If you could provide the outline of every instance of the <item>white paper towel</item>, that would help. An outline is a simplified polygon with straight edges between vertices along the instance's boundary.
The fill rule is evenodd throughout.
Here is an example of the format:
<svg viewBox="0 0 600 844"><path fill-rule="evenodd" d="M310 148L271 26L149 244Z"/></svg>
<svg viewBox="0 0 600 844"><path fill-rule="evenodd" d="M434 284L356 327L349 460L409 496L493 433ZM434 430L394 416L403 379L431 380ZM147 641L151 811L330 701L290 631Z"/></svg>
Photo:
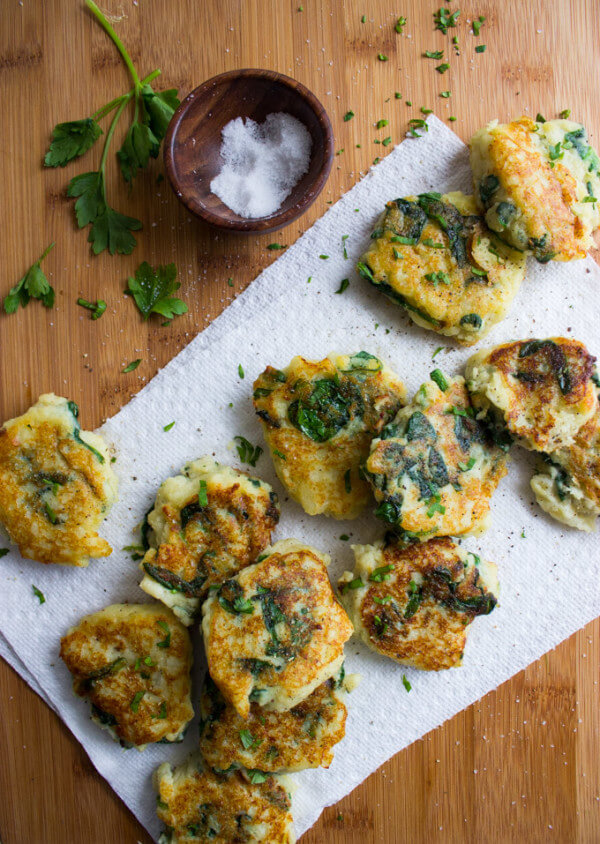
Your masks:
<svg viewBox="0 0 600 844"><path fill-rule="evenodd" d="M402 312L355 275L353 268L386 199L428 190L471 189L467 152L459 138L432 116L427 136L404 142L335 205L267 270L215 321L154 378L152 382L101 429L118 450L119 498L103 530L115 550L109 560L92 562L87 570L42 566L11 553L0 562L0 653L58 713L85 747L93 763L154 837L159 833L150 774L162 760L182 760L197 743L197 728L192 724L183 745L124 751L90 722L87 704L72 695L70 675L58 657L60 636L82 616L113 602L148 600L138 587L139 570L122 548L136 541L132 531L152 502L157 486L186 462L206 453L239 466L231 441L238 433L257 444L263 441L251 402L251 383L268 363L281 368L296 354L319 358L333 350L349 352L365 349L385 359L413 391L429 376L434 349L444 345L434 364L449 374L459 373L470 351L452 346L439 336L416 328ZM407 694L400 680L404 669L375 655L352 639L347 649L347 670L362 673L364 681L350 697L347 734L330 769L299 773L293 807L298 835L313 824L324 807L339 800L392 755L519 671L600 613L600 553L597 537L569 530L548 518L533 502L529 486L532 463L526 452L514 450L508 477L503 480L492 504L493 527L482 537L466 545L499 564L501 603L491 616L474 622L462 667L437 674L406 671L413 690ZM528 265L527 277L506 320L492 331L489 344L522 337L572 334L597 352L600 271L591 258L569 264ZM294 536L332 553L331 579L353 564L349 543L338 539L348 533L352 542L368 542L383 533L381 524L369 514L352 523L307 516L286 497L265 453L255 472L273 484L282 502L282 518L273 540ZM201 644L196 631L196 683L202 667ZM45 593L46 603L40 606L30 587L33 582ZM334 295L344 277L351 278L345 294ZM237 372L240 362L247 376L242 380ZM342 235L349 255L343 258ZM176 421L168 433L162 427Z"/></svg>

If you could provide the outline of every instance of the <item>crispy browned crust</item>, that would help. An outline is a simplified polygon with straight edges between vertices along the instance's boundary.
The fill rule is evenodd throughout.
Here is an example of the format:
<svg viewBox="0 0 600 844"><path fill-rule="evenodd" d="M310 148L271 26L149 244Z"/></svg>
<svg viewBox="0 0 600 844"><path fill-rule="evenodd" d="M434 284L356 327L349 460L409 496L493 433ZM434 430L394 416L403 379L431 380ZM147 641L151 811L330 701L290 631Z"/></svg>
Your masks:
<svg viewBox="0 0 600 844"><path fill-rule="evenodd" d="M251 784L240 770L219 774L204 767L198 758L198 765L185 776L177 776L179 770L175 768L173 783L164 778L159 779L159 788L157 814L160 820L173 831L170 841L174 844L181 842L193 844L209 840L215 844L240 844L254 840L272 844L289 844L293 839L290 833L291 817L289 796L283 787L271 776L263 783ZM264 836L256 837L248 832L255 825L264 825Z"/></svg>
<svg viewBox="0 0 600 844"><path fill-rule="evenodd" d="M248 718L244 719L226 703L208 676L200 703L202 720L200 750L205 761L213 768L226 769L236 762L248 768L272 772L329 766L333 759L333 747L344 737L347 709L336 689L336 681L332 678L321 685L299 705L285 712L274 712L266 710L256 704L252 704ZM254 739L254 744L246 749L240 739L240 730L247 730Z"/></svg>
<svg viewBox="0 0 600 844"><path fill-rule="evenodd" d="M116 605L84 618L61 639L60 655L72 674L74 692L87 699L104 714L102 722L110 725L123 744L143 745L161 740L166 736L180 733L193 716L190 698L190 672L192 660L191 642L187 630L167 608L156 605ZM121 666L115 660L124 660Z"/></svg>

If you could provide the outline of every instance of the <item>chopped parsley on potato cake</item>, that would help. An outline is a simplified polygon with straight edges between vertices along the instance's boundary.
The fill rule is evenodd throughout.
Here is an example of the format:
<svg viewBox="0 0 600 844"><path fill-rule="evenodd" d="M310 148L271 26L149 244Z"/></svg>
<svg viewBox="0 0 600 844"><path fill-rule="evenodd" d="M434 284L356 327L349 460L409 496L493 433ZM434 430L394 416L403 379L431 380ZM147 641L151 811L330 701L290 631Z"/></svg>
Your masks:
<svg viewBox="0 0 600 844"><path fill-rule="evenodd" d="M180 740L184 730L193 715L190 697L191 688L190 673L192 662L192 649L188 631L168 609L159 604L142 605L116 604L85 617L62 637L60 655L73 677L73 687L76 694L89 700L92 706L92 718L126 747L135 746L142 750L149 743L164 741L172 742Z"/></svg>
<svg viewBox="0 0 600 844"><path fill-rule="evenodd" d="M276 711L290 710L310 695L319 685L339 671L343 662L343 646L353 631L350 621L335 597L327 575L328 556L293 539L279 541L266 550L255 565L245 568L212 592L204 604L202 626L209 673L225 699L244 718L248 717L252 702Z"/></svg>
<svg viewBox="0 0 600 844"><path fill-rule="evenodd" d="M265 438L270 449L277 475L292 497L297 500L309 515L324 514L338 519L355 518L364 509L370 498L369 485L361 478L359 470L367 455L371 441L404 403L405 391L403 384L379 359L365 351L349 355L332 354L320 361L311 361L297 356L284 371L268 366L254 384L254 407L261 421Z"/></svg>
<svg viewBox="0 0 600 844"><path fill-rule="evenodd" d="M432 537L480 533L488 527L490 499L506 469L504 452L493 443L487 431L476 417L462 377L447 378L438 371L433 371L431 380L420 387L411 404L399 411L395 419L384 428L379 439L373 441L365 472L378 503L376 515L384 521L406 542L423 541Z"/></svg>
<svg viewBox="0 0 600 844"><path fill-rule="evenodd" d="M240 765L246 768L272 772L289 772L318 767L329 767L333 759L333 748L344 736L347 711L344 702L345 680L343 669L338 676L327 680L319 686L303 701L291 709L284 712L267 711L256 702L251 705L248 718L244 719L224 699L208 674L200 702L201 725L200 732L200 750L205 761L213 768L227 769L232 765Z"/></svg>
<svg viewBox="0 0 600 844"><path fill-rule="evenodd" d="M476 616L490 614L497 602L498 588L495 565L482 561L477 555L465 551L448 537L441 537L422 543L406 546L393 539L366 546L353 546L356 562L355 572L345 572L339 583L345 605L353 622L356 632L369 648L402 664L424 670L441 670L461 665L466 642L468 626Z"/></svg>
<svg viewBox="0 0 600 844"><path fill-rule="evenodd" d="M23 556L44 563L56 563L86 567L90 558L109 556L112 550L108 542L98 535L98 529L108 513L117 496L117 478L111 467L111 461L104 441L96 434L81 430L78 419L79 409L75 403L51 393L42 395L22 416L8 420L0 429L0 521Z"/></svg>
<svg viewBox="0 0 600 844"><path fill-rule="evenodd" d="M521 446L534 451L550 452L571 444L580 428L596 413L598 406L597 389L593 380L595 359L581 342L570 338L555 337L544 339L529 339L511 342L479 351L466 362L467 385L479 418L486 417L499 435L509 442L513 437Z"/></svg>
<svg viewBox="0 0 600 844"><path fill-rule="evenodd" d="M478 213L474 197L455 192L446 195L428 193L390 201L371 236L372 243L357 265L358 273L393 301L403 307L414 322L423 327L453 338L466 346L475 343L503 318L523 279L525 270L525 257L500 241L487 227Z"/></svg>
<svg viewBox="0 0 600 844"><path fill-rule="evenodd" d="M526 116L507 124L499 124L496 119L476 133L470 141L471 159L476 197L485 215L487 225L508 243L521 251L532 253L537 260L544 263L551 260L566 261L584 257L586 250L593 246L592 233L600 224L600 158L587 140L585 127L568 120L533 121Z"/></svg>
<svg viewBox="0 0 600 844"><path fill-rule="evenodd" d="M180 766L174 767L165 762L154 773L154 783L157 794L157 815L166 827L159 839L159 844L197 844L208 841L218 844L231 844L235 842L262 842L266 844L294 844L295 838L291 813L290 782L284 777L269 776L259 771L230 770L226 771L213 771L206 765L199 754L194 754Z"/></svg>
<svg viewBox="0 0 600 844"><path fill-rule="evenodd" d="M215 461L209 457L203 457L184 466L182 473L166 480L159 489L154 507L147 517L143 536L150 545L140 566L144 573L141 588L170 607L185 625L192 624L210 587L221 582L252 562L270 543L271 534L279 519L277 497L268 483Z"/></svg>

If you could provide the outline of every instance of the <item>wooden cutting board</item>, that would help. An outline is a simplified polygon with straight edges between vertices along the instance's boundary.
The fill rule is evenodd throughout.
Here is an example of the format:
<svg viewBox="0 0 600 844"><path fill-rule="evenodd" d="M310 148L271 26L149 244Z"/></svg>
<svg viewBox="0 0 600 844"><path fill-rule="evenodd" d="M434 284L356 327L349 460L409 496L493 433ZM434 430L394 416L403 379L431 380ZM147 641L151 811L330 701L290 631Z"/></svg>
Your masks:
<svg viewBox="0 0 600 844"><path fill-rule="evenodd" d="M42 392L53 390L80 403L85 427L94 427L121 407L275 258L266 248L273 236L242 238L217 234L191 218L157 176L164 171L160 160L138 178L130 197L111 166L110 190L118 208L144 221L137 248L130 257L91 256L85 233L76 229L65 186L73 174L94 168L98 151L64 171L45 171L40 164L54 123L86 116L130 85L115 49L78 0L4 0L0 6L0 93L3 106L0 246L3 296L53 239L58 244L44 264L57 293L55 310L47 311L36 301L18 314L0 316L0 419L20 413ZM468 0L448 37L434 31L432 14L441 0L368 0L103 0L111 13L124 18L114 24L143 74L162 67L163 87L178 86L181 95L212 75L239 67L268 67L296 77L314 91L329 111L339 151L326 189L303 219L275 236L281 244L290 244L390 148L373 142L389 134L395 144L403 138L408 119L421 116L420 107L431 108L466 140L486 120L540 112L551 118L567 107L600 141L598 0ZM600 835L600 758L599 625L597 620L525 671L395 757L338 805L329 809L303 840L308 844L427 842L597 842ZM134 844L151 840L93 768L73 736L12 670L0 662L0 839L3 844ZM155 264L176 261L189 313L166 327L142 320L123 290L127 278L143 259ZM108 301L107 313L96 323L76 305L77 296ZM434 71L437 62L420 57L424 50L443 50L452 68L442 75ZM474 38L467 21L482 14L486 19L479 38ZM140 357L143 361L134 373L120 374L125 364ZM403 36L393 30L398 15L408 18ZM458 34L460 56L456 56L450 40ZM390 122L383 132L374 128L379 118ZM474 53L476 43L488 45L485 53Z"/></svg>

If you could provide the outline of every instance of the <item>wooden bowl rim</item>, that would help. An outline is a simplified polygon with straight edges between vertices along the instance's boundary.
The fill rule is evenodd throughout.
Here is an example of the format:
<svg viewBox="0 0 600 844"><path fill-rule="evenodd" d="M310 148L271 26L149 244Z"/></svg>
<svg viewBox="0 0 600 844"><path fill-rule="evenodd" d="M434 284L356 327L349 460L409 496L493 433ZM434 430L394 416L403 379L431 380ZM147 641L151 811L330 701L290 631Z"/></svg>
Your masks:
<svg viewBox="0 0 600 844"><path fill-rule="evenodd" d="M325 108L316 95L300 82L276 71L256 68L243 68L222 73L210 78L192 90L179 105L169 125L164 144L164 162L170 184L176 196L191 213L213 226L230 231L250 234L260 232L265 233L277 230L292 222L302 215L322 191L330 172L334 156L334 140L331 122ZM181 185L177 180L174 163L175 155L174 149L177 131L189 109L201 101L201 97L218 84L237 78L264 79L283 84L307 102L314 114L323 133L323 161L315 179L309 188L293 207L268 217L233 220L227 220L207 209L190 204L189 195L181 189Z"/></svg>

